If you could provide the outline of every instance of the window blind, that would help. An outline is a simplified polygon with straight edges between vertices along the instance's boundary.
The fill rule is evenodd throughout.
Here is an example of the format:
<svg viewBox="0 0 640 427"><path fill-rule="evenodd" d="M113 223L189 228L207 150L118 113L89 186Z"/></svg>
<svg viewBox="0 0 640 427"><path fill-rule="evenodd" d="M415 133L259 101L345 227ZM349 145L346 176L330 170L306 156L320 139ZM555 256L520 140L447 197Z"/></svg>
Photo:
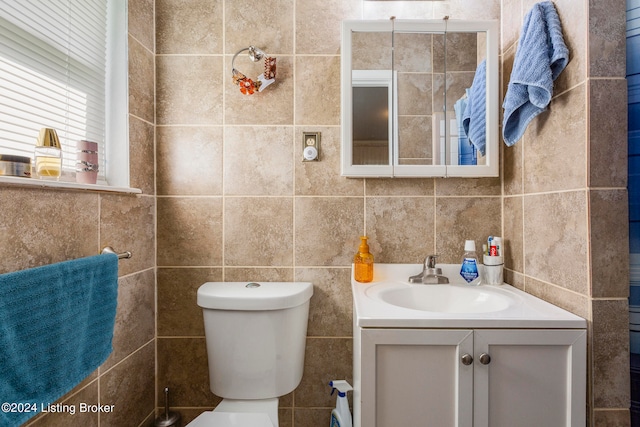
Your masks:
<svg viewBox="0 0 640 427"><path fill-rule="evenodd" d="M63 150L63 172L75 171L77 141L82 139L97 142L99 147L99 180L105 181L105 126L107 58L107 0L0 0L0 153L22 155L32 157L39 130L44 127L56 128Z"/></svg>

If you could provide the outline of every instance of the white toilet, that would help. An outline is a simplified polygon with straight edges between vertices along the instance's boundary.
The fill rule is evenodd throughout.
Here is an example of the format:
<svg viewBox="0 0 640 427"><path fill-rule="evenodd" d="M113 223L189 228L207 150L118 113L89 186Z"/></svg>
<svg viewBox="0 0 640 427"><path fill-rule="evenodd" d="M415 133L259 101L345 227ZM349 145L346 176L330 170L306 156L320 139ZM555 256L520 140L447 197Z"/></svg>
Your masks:
<svg viewBox="0 0 640 427"><path fill-rule="evenodd" d="M191 422L187 427L278 427L278 397L293 391L299 384L303 373L305 346L309 307L309 301L313 293L313 285L308 282L209 282L202 285L197 291L197 303L203 310L211 392L224 399L213 411L204 412Z"/></svg>

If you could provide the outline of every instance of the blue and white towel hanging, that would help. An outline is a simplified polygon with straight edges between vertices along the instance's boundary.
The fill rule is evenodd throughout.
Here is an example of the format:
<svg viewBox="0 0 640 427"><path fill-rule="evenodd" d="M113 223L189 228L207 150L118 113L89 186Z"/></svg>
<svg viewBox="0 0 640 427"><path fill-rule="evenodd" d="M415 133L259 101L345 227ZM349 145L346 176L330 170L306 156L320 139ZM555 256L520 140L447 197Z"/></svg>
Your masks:
<svg viewBox="0 0 640 427"><path fill-rule="evenodd" d="M525 17L506 94L503 104L504 111L503 128L503 138L506 145L511 146L517 142L523 135L528 125L537 115L546 110L553 94L553 83L566 66L569 60L569 52L563 38L560 20L554 5L551 1L545 1L534 5Z"/></svg>

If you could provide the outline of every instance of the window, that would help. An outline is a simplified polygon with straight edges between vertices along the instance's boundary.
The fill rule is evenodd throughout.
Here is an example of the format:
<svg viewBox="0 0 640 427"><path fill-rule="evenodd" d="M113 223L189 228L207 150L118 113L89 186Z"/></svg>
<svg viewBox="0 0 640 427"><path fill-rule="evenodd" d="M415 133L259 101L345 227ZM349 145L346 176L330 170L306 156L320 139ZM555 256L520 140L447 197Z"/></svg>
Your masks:
<svg viewBox="0 0 640 427"><path fill-rule="evenodd" d="M26 1L0 0L0 153L33 157L33 151L39 130L44 127L56 128L63 150L63 179L73 180L76 164L76 141L84 139L97 142L99 147L99 182L104 185L129 187L128 166L127 85L126 0L32 0Z"/></svg>

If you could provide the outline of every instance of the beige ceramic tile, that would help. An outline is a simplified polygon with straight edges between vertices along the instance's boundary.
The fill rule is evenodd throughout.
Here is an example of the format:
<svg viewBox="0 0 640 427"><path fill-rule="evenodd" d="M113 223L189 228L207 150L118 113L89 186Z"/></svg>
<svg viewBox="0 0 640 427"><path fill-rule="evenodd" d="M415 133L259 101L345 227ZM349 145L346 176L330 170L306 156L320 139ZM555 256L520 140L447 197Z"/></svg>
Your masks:
<svg viewBox="0 0 640 427"><path fill-rule="evenodd" d="M295 132L294 154L295 172L295 195L324 195L357 196L363 195L364 186L362 179L349 179L340 175L341 161L341 140L339 127L325 127L314 126L310 127L296 127ZM320 132L320 150L319 161L303 162L303 132Z"/></svg>
<svg viewBox="0 0 640 427"><path fill-rule="evenodd" d="M398 81L398 115L421 115L425 116L433 114L433 107L431 102L432 96L432 74L428 73L399 73L397 77Z"/></svg>
<svg viewBox="0 0 640 427"><path fill-rule="evenodd" d="M103 375L100 380L100 403L104 405L114 405L114 412L100 414L100 423L107 425L130 425L132 420L144 420L155 408L154 386L155 372L155 343L151 342ZM137 421L132 424L137 425Z"/></svg>
<svg viewBox="0 0 640 427"><path fill-rule="evenodd" d="M319 408L311 407L313 408L297 407L294 411L294 418L295 426L316 427L324 427L331 418L331 412L333 408L329 407L323 408ZM335 402L333 406L335 407Z"/></svg>
<svg viewBox="0 0 640 427"><path fill-rule="evenodd" d="M157 0L155 4L156 8L156 41L158 54L222 54L223 0L193 0L186 2L182 0Z"/></svg>
<svg viewBox="0 0 640 427"><path fill-rule="evenodd" d="M222 124L223 64L222 57L212 56L156 56L157 97L156 103L157 119L157 124Z"/></svg>
<svg viewBox="0 0 640 427"><path fill-rule="evenodd" d="M222 199L217 197L208 198L158 198L158 218L162 218L157 225L157 266L220 266L222 261Z"/></svg>
<svg viewBox="0 0 640 427"><path fill-rule="evenodd" d="M295 76L296 85L295 100L295 125L340 125L340 56L297 56Z"/></svg>
<svg viewBox="0 0 640 427"><path fill-rule="evenodd" d="M352 358L353 346L351 338L307 338L304 373L300 384L294 392L296 407L335 407L335 396L330 396L329 382L337 378L346 380L352 384Z"/></svg>
<svg viewBox="0 0 640 427"><path fill-rule="evenodd" d="M537 116L529 125L525 133L524 160L524 188L526 193L534 193L547 191L585 188L587 180L587 148L585 96L585 85L580 85L559 97L551 100L550 109Z"/></svg>
<svg viewBox="0 0 640 427"><path fill-rule="evenodd" d="M500 196L502 190L500 177L494 178L454 178L436 179L435 181L436 195L438 196L489 195Z"/></svg>
<svg viewBox="0 0 640 427"><path fill-rule="evenodd" d="M393 42L392 34L389 32L353 32L351 43L352 69L357 70L388 70L392 68Z"/></svg>
<svg viewBox="0 0 640 427"><path fill-rule="evenodd" d="M500 145L502 145L501 157L503 162L503 174L504 195L518 195L523 194L524 190L523 176L524 172L523 160L523 154L526 142L522 141L516 142L512 147L507 147L503 145L502 133L501 132L500 141Z"/></svg>
<svg viewBox="0 0 640 427"><path fill-rule="evenodd" d="M432 48L433 44L432 35L423 33L398 33L394 35L394 47L393 66L395 71L402 72L407 72L430 73L434 72L434 54ZM415 48L418 46L422 47L419 49Z"/></svg>
<svg viewBox="0 0 640 427"><path fill-rule="evenodd" d="M589 30L589 58L590 62L589 77L615 77L624 78L626 74L625 64L626 60L626 15L627 3L623 0L612 0L608 1L596 1L588 2Z"/></svg>
<svg viewBox="0 0 640 427"><path fill-rule="evenodd" d="M431 116L398 116L398 156L402 159L410 159L421 164L432 164L433 160L432 120Z"/></svg>
<svg viewBox="0 0 640 427"><path fill-rule="evenodd" d="M592 297L625 298L629 297L629 262L628 197L627 190L591 190L589 194L590 198L590 242L592 274L592 286L591 293Z"/></svg>
<svg viewBox="0 0 640 427"><path fill-rule="evenodd" d="M225 198L225 205L224 220L225 226L225 266L291 266L293 259L293 197L247 197L245 198Z"/></svg>
<svg viewBox="0 0 640 427"><path fill-rule="evenodd" d="M253 45L272 55L283 54L289 55L293 53L293 25L294 19L293 14L294 0L273 0L262 2L257 2L250 0L225 1L224 11L225 15L225 54L233 54L243 48Z"/></svg>
<svg viewBox="0 0 640 427"><path fill-rule="evenodd" d="M434 2L434 19L440 19L445 16L457 19L468 20L485 20L500 19L501 15L500 10L500 0L485 0L481 1L473 0L449 0L451 1Z"/></svg>
<svg viewBox="0 0 640 427"><path fill-rule="evenodd" d="M86 411L81 413L80 408L81 404L95 405L100 403L98 392L98 382L96 381L72 396L59 402L62 405L66 405L75 409L75 414L69 411L43 413L39 416L28 421L24 426L35 427L97 427L99 424L99 414ZM56 405L52 405L52 410L59 407Z"/></svg>
<svg viewBox="0 0 640 427"><path fill-rule="evenodd" d="M308 268L296 270L296 281L307 281L314 284L314 293L311 299L307 335L311 337L352 337L352 306L351 283L351 268Z"/></svg>
<svg viewBox="0 0 640 427"><path fill-rule="evenodd" d="M615 427L630 426L630 412L628 409L606 410L597 410L597 409L593 411L592 417L593 421L593 426L604 427Z"/></svg>
<svg viewBox="0 0 640 427"><path fill-rule="evenodd" d="M295 266L349 266L357 249L359 242L359 237L364 231L364 198L346 197L297 197L295 204Z"/></svg>
<svg viewBox="0 0 640 427"><path fill-rule="evenodd" d="M457 33L453 32L447 34L446 43L446 68L448 72L461 72L465 71L475 73L478 62L478 56L486 57L486 51L483 56L479 50L482 48L486 49L485 45L479 44L477 33ZM434 36L433 45L434 66L433 67L434 72L443 73L444 71L445 56L444 39L442 36Z"/></svg>
<svg viewBox="0 0 640 427"><path fill-rule="evenodd" d="M363 12L363 19L389 19L392 15L399 19L416 19L417 16L421 19L434 19L433 6L434 2L428 1L392 2L384 1L361 1ZM442 18L439 16L436 18Z"/></svg>
<svg viewBox="0 0 640 427"><path fill-rule="evenodd" d="M500 199L496 197L437 197L436 202L436 210L435 253L439 255L438 263L459 263L464 252L465 240L475 240L477 253L481 253L482 245L490 235L494 236L498 235L501 229L500 210Z"/></svg>
<svg viewBox="0 0 640 427"><path fill-rule="evenodd" d="M233 83L232 74L232 56L227 55L225 62L224 79L221 84L224 91L225 101L224 119L226 125L290 125L293 121L294 82L293 67L293 60L291 56L278 56L275 82L268 86L261 92L256 92L252 95L242 94L238 86ZM237 57L235 64L236 69L254 81L264 71L263 63L251 63L246 52Z"/></svg>
<svg viewBox="0 0 640 427"><path fill-rule="evenodd" d="M376 262L389 263L422 263L427 255L435 254L434 230L435 226L435 199L431 197L366 197L366 225L370 248Z"/></svg>
<svg viewBox="0 0 640 427"><path fill-rule="evenodd" d="M144 269L151 268L155 265L155 247L154 243L155 235L155 199L149 196L121 195L114 195L106 194L100 196L100 249L110 246L119 253L128 251L132 253L132 258L119 260L119 272L120 276Z"/></svg>
<svg viewBox="0 0 640 427"><path fill-rule="evenodd" d="M278 427L293 427L293 413L294 413L293 409L287 408L283 408L282 404L279 404L278 417Z"/></svg>
<svg viewBox="0 0 640 427"><path fill-rule="evenodd" d="M321 2L302 0L295 0L296 54L339 54L340 50L341 20L361 19L361 0L329 0Z"/></svg>
<svg viewBox="0 0 640 427"><path fill-rule="evenodd" d="M627 137L627 85L625 80L621 79L615 80L596 79L590 81L589 102L589 154L590 158L589 187L627 187L627 150L628 146Z"/></svg>
<svg viewBox="0 0 640 427"><path fill-rule="evenodd" d="M585 319L590 320L591 314L590 308L591 302L588 296L577 294L569 291L562 287L542 282L530 277L526 277L525 282L525 291L535 296L562 308Z"/></svg>
<svg viewBox="0 0 640 427"><path fill-rule="evenodd" d="M504 223L503 252L505 268L513 270L520 273L524 273L523 230L523 219L523 201L522 197L507 197L503 199L504 207L503 221Z"/></svg>
<svg viewBox="0 0 640 427"><path fill-rule="evenodd" d="M584 81L588 75L588 71L587 67L588 59L592 54L588 51L589 48L587 44L591 38L591 35L587 36L589 29L588 19L589 13L587 9L589 2L576 1L570 0L559 0L553 1L560 19L565 43L569 50L570 60L567 66L554 83L554 94L558 94ZM531 4L525 4L524 14L528 12L536 1L534 0L526 0Z"/></svg>
<svg viewBox="0 0 640 427"><path fill-rule="evenodd" d="M129 96L128 101L129 113L150 123L155 123L155 115L154 58L154 53L143 46L136 40L129 36L128 57L128 82Z"/></svg>
<svg viewBox="0 0 640 427"><path fill-rule="evenodd" d="M260 268L230 267L224 267L224 281L232 282L236 281L243 282L289 282L294 280L294 269L291 267L264 267Z"/></svg>
<svg viewBox="0 0 640 427"><path fill-rule="evenodd" d="M108 369L153 339L155 335L155 275L153 270L148 270L119 279L118 288L118 300L113 339L113 351L105 363L101 366L101 370Z"/></svg>
<svg viewBox="0 0 640 427"><path fill-rule="evenodd" d="M157 394L162 397L164 387L170 387L172 406L181 407L214 407L222 400L215 396L210 390L208 365L205 338L159 338L157 345L157 364Z"/></svg>
<svg viewBox="0 0 640 427"><path fill-rule="evenodd" d="M129 34L137 40L150 51L155 52L155 47L154 36L155 32L154 25L154 0L136 0L128 2L128 28Z"/></svg>
<svg viewBox="0 0 640 427"><path fill-rule="evenodd" d="M383 195L390 196L429 196L434 194L434 184L435 180L430 178L395 178L391 179L385 178L379 179L366 179L365 182L367 196L379 196Z"/></svg>
<svg viewBox="0 0 640 427"><path fill-rule="evenodd" d="M525 291L525 276L518 272L505 268L504 271L504 282L516 288Z"/></svg>
<svg viewBox="0 0 640 427"><path fill-rule="evenodd" d="M151 195L155 195L155 175L154 170L155 164L154 147L154 125L138 118L130 114L129 119L129 160L130 186L134 188L138 188L142 190L143 194Z"/></svg>
<svg viewBox="0 0 640 427"><path fill-rule="evenodd" d="M284 196L293 196L293 129L289 127L261 126L246 127L226 126L224 133L225 148L224 153L224 195Z"/></svg>
<svg viewBox="0 0 640 427"><path fill-rule="evenodd" d="M0 269L2 273L98 254L98 195L89 193L57 191L11 187L0 187L0 198L3 202L0 211L0 254L3 260ZM65 203L59 201L64 197Z"/></svg>
<svg viewBox="0 0 640 427"><path fill-rule="evenodd" d="M502 7L501 16L502 40L501 51L505 51L509 48L517 44L521 30L523 17L522 4L521 0L502 0Z"/></svg>
<svg viewBox="0 0 640 427"><path fill-rule="evenodd" d="M454 109L454 104L466 93L465 90L472 86L475 73L467 71L465 72L458 72L452 73L448 72L446 76L446 88L447 92L445 98L444 85L444 75L441 73L434 74L433 86L434 106L434 111L442 111L442 105L446 99L447 111L455 116Z"/></svg>
<svg viewBox="0 0 640 427"><path fill-rule="evenodd" d="M159 195L222 195L223 133L222 127L180 126L158 126L157 131L157 190Z"/></svg>
<svg viewBox="0 0 640 427"><path fill-rule="evenodd" d="M593 300L592 358L593 362L593 408L626 408L630 398L629 356L629 323L628 302L625 298L620 300Z"/></svg>
<svg viewBox="0 0 640 427"><path fill-rule="evenodd" d="M587 203L585 191L577 191L525 196L524 201L524 237L525 271L528 276L586 295L589 291L588 259L589 241L587 226Z"/></svg>
<svg viewBox="0 0 640 427"><path fill-rule="evenodd" d="M205 336L202 310L197 303L197 290L203 283L222 281L222 269L218 268L158 268L157 291L158 317L157 331L158 337L171 336Z"/></svg>

